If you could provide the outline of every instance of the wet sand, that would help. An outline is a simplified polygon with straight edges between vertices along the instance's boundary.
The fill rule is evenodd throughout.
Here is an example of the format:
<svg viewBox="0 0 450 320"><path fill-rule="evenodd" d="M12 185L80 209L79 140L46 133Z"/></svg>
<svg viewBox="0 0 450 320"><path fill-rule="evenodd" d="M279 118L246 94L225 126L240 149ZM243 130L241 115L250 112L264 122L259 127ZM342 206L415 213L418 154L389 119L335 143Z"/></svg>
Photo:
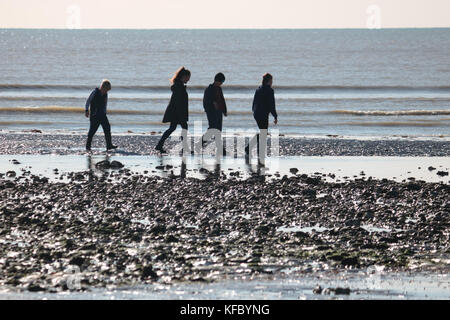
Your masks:
<svg viewBox="0 0 450 320"><path fill-rule="evenodd" d="M209 283L201 283L183 282L168 284L162 284L158 283L117 288L94 288L88 291L68 291L58 294L43 292L36 292L13 290L0 290L0 299L26 300L31 299L111 300L166 300L193 300L264 300L268 299L277 300L319 300L332 299L347 300L352 299L413 300L450 299L449 273L389 272L379 271L375 268L370 267L364 270L354 271L343 271L339 273L325 271L299 275L293 277L288 274L275 276L254 276L244 280L237 280L227 279Z"/></svg>
<svg viewBox="0 0 450 320"><path fill-rule="evenodd" d="M127 156L111 154L95 154L93 155L0 155L0 176L13 171L17 176L25 173L24 177L35 175L48 178L52 182L68 181L71 175L77 172L90 171L98 176L105 174L105 169L100 166L103 161L118 161L125 166L124 170L129 174L139 174L147 176L172 177L177 176L191 178L204 179L211 176L226 178L245 179L257 175L262 176L266 180L279 179L284 176L288 177L303 174L319 176L326 181L333 182L351 181L357 179L387 179L399 182L405 182L417 180L428 182L449 182L450 157L384 157L376 156L368 157L346 156L296 156L270 157L266 158L265 167L258 167L256 157L247 162L244 158L223 157L219 162L212 156L190 156L183 158L179 156Z"/></svg>
<svg viewBox="0 0 450 320"><path fill-rule="evenodd" d="M430 140L399 139L367 140L327 137L329 138L296 138L279 136L279 156L403 156L446 157L450 156L450 142L446 140L442 141ZM80 154L85 154L86 135L73 134L17 133L0 133L0 154L57 154L61 155ZM159 154L154 149L160 137L157 133L141 135L113 135L113 142L120 147L115 154L122 155L155 155ZM104 153L105 141L100 131L93 139L93 154L99 154ZM179 142L178 131L165 142L168 150ZM243 147L242 150L234 150L233 155L243 156ZM268 151L270 155L271 139L268 138ZM208 148L205 152L212 153L212 148ZM237 137L233 137L235 142L237 141Z"/></svg>
<svg viewBox="0 0 450 320"><path fill-rule="evenodd" d="M211 297L223 298L236 291L236 299L242 298L256 287L264 287L254 297L264 299L278 293L282 299L300 298L319 299L338 296L348 298L411 298L424 297L407 279L416 279L417 288L424 284L429 285L428 297L447 298L437 277L448 275L450 270L450 227L449 176L438 172L448 173L450 164L447 144L400 141L364 142L380 144L378 150L402 150L396 157L349 157L317 156L318 152L343 155L353 149L351 141L322 140L316 143L327 145L326 149L304 149L307 144L317 147L314 141L299 140L292 142L303 156L268 157L266 173L254 163L246 164L243 158L225 157L217 167L213 157L188 156L184 166L180 156L142 156L139 152L150 151L150 146L135 149L137 155L118 152L107 154L97 149L90 157L64 145L65 138L72 142L82 137L67 136L46 140L30 135L30 140L16 141L12 138L6 147L2 144L0 187L0 298L38 298L51 296L94 299L110 296L128 298L170 298L185 290L212 290ZM364 279L374 273L391 280L372 291ZM31 155L14 148L12 141L25 149L34 142L37 146ZM104 160L121 162L119 167L105 170ZM342 282L345 277L353 277L354 282ZM290 282L292 291L283 291ZM307 152L317 155L307 158ZM199 293L198 298L205 298L205 294Z"/></svg>
<svg viewBox="0 0 450 320"><path fill-rule="evenodd" d="M92 171L68 173L66 182L58 183L24 172L21 177L0 178L1 257L0 264L0 286L37 292L61 292L71 290L67 279L74 269L80 280L80 291L95 288L115 288L156 283L169 284L183 282L214 282L229 278L247 279L260 275L278 275L285 270L296 270L291 275L300 276L326 270L341 271L366 269L378 265L388 272L410 271L449 272L449 183L429 183L422 181L400 182L360 178L345 182L329 182L320 175L294 174L266 181L262 176L254 175L247 179L209 175L203 179L169 175L165 177L131 172L125 169L103 171L100 175Z"/></svg>

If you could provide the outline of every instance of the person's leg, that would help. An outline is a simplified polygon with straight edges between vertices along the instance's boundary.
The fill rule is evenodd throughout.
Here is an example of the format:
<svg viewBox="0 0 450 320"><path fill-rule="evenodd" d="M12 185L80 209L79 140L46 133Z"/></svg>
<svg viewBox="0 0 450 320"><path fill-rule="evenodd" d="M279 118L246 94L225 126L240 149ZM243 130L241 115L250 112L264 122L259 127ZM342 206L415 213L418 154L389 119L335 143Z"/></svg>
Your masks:
<svg viewBox="0 0 450 320"><path fill-rule="evenodd" d="M107 149L110 149L112 146L113 148L112 142L111 131L111 127L108 119L105 115L100 121L100 123L104 132L106 143Z"/></svg>
<svg viewBox="0 0 450 320"><path fill-rule="evenodd" d="M259 159L259 163L264 164L265 160L266 149L267 143L268 121L268 118L266 118L258 121L258 128L260 129L260 133L257 136L257 151Z"/></svg>
<svg viewBox="0 0 450 320"><path fill-rule="evenodd" d="M190 148L187 136L187 132L188 128L187 122L181 122L180 124L182 128L182 134L181 134L183 153L184 155L188 155L190 152Z"/></svg>
<svg viewBox="0 0 450 320"><path fill-rule="evenodd" d="M204 135L202 136L201 143L202 147L210 140L212 136L211 129L214 129L216 126L216 117L214 112L212 111L207 111L206 114L207 114L208 124L208 128Z"/></svg>
<svg viewBox="0 0 450 320"><path fill-rule="evenodd" d="M253 148L259 139L259 135L258 133L250 139L249 142L245 148L245 153L247 158L250 155ZM258 128L259 126L259 120L257 119L254 120L257 122Z"/></svg>
<svg viewBox="0 0 450 320"><path fill-rule="evenodd" d="M218 111L217 116L217 129L220 131L222 131L223 115L222 111Z"/></svg>
<svg viewBox="0 0 450 320"><path fill-rule="evenodd" d="M156 147L156 149L162 149L163 146L166 139L175 131L177 126L177 122L171 122L169 127L163 134Z"/></svg>
<svg viewBox="0 0 450 320"><path fill-rule="evenodd" d="M209 111L207 112L208 124L208 128L204 135L202 136L201 143L201 147L200 144L199 144L195 146L199 154L200 152L200 148L204 147L211 139L215 134L215 130L217 127L217 116L215 111Z"/></svg>
<svg viewBox="0 0 450 320"><path fill-rule="evenodd" d="M222 126L223 116L222 111L218 110L216 113L216 132L215 136L216 150L216 155L220 157L223 155L225 155L226 151L223 144L222 133Z"/></svg>
<svg viewBox="0 0 450 320"><path fill-rule="evenodd" d="M250 139L249 143L246 147L245 149L246 155L249 155L255 144L256 144L257 148L257 152L259 155L260 151L260 147L259 143L260 139L260 134L265 132L265 135L264 140L266 136L267 138L268 121L268 117L267 119L255 119L257 123L260 132L261 133L257 133L254 137ZM266 131L262 132L262 130Z"/></svg>
<svg viewBox="0 0 450 320"><path fill-rule="evenodd" d="M90 150L93 137L98 129L100 122L99 120L95 118L91 118L90 121L90 126L88 134L88 136L86 144L86 150Z"/></svg>
<svg viewBox="0 0 450 320"><path fill-rule="evenodd" d="M258 133L250 139L249 142L245 148L245 152L247 156L250 155L251 151L252 149L253 151L254 146L258 144L259 138L259 133Z"/></svg>

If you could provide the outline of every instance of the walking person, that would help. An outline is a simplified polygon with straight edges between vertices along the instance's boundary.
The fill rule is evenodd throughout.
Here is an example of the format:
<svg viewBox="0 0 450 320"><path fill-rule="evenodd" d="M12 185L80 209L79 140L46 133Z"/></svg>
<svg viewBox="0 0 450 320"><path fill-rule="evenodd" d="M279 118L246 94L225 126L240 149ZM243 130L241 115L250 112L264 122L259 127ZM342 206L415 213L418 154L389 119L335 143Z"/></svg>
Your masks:
<svg viewBox="0 0 450 320"><path fill-rule="evenodd" d="M278 118L275 105L274 91L272 87L273 82L273 78L271 74L267 73L263 75L262 85L256 90L254 97L252 109L254 118L260 131L256 136L251 139L245 149L246 158L248 159L251 151L256 142L259 156L258 161L260 165L264 165L264 161L267 141L266 140L269 121L269 113L274 117L275 126L278 122L277 118Z"/></svg>
<svg viewBox="0 0 450 320"><path fill-rule="evenodd" d="M108 93L111 89L111 84L109 80L103 80L101 84L100 88L95 88L92 92L87 100L85 107L85 116L90 119L90 126L86 146L86 150L89 151L91 150L91 145L93 137L98 129L99 126L101 125L103 129L105 137L107 150L115 149L118 147L112 144L111 127L106 114L107 112L107 107Z"/></svg>
<svg viewBox="0 0 450 320"><path fill-rule="evenodd" d="M200 153L200 149L214 136L218 154L221 152L224 154L226 153L223 144L221 133L222 130L223 116L227 117L227 108L223 93L221 86L225 81L225 77L223 73L219 73L215 75L214 82L207 87L204 92L203 102L203 106L207 116L208 122L208 129L196 146L197 153Z"/></svg>
<svg viewBox="0 0 450 320"><path fill-rule="evenodd" d="M172 95L169 103L165 111L162 123L170 123L169 128L164 132L155 149L162 153L166 153L163 147L165 141L176 129L179 124L182 129L183 153L185 154L189 152L189 148L187 139L188 119L188 94L186 88L186 83L190 80L191 72L183 67L180 67L171 79L172 86L171 87Z"/></svg>

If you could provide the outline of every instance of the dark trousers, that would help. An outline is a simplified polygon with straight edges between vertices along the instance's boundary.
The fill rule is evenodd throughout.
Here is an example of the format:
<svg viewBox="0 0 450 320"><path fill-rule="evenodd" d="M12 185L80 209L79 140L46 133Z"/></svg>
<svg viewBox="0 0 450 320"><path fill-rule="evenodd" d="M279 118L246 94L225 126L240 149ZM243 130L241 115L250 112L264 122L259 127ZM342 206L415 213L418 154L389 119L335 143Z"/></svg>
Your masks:
<svg viewBox="0 0 450 320"><path fill-rule="evenodd" d="M182 129L186 129L187 131L188 127L187 122L180 122L174 121L172 122L171 122L169 127L163 134L157 146L160 147L162 147L163 146L165 141L176 129L179 123L180 126L181 124Z"/></svg>
<svg viewBox="0 0 450 320"><path fill-rule="evenodd" d="M268 119L269 121L268 116L267 118L261 119L255 119L257 123L258 127L260 130L263 129L268 129Z"/></svg>
<svg viewBox="0 0 450 320"><path fill-rule="evenodd" d="M208 129L206 133L202 135L202 143L205 144L210 137L209 129L216 129L220 131L222 131L223 116L222 111L213 109L215 110L208 111L206 112L208 121Z"/></svg>
<svg viewBox="0 0 450 320"><path fill-rule="evenodd" d="M101 125L104 132L107 147L110 147L112 144L111 131L111 127L107 117L106 116L98 117L92 117L90 120L90 126L88 134L88 140L87 138L86 148L90 150L93 137L97 131L99 126Z"/></svg>
<svg viewBox="0 0 450 320"><path fill-rule="evenodd" d="M217 129L222 132L223 115L222 111L213 109L215 110L208 111L206 112L207 116L209 129Z"/></svg>
<svg viewBox="0 0 450 320"><path fill-rule="evenodd" d="M265 129L266 131L268 128L268 117L266 118L261 118L255 119L257 123L258 128L261 130ZM256 137L257 151L259 154L259 138L260 134L259 133L254 137ZM246 147L247 152L251 151L250 150L250 141L249 143ZM251 139L252 140L255 138Z"/></svg>

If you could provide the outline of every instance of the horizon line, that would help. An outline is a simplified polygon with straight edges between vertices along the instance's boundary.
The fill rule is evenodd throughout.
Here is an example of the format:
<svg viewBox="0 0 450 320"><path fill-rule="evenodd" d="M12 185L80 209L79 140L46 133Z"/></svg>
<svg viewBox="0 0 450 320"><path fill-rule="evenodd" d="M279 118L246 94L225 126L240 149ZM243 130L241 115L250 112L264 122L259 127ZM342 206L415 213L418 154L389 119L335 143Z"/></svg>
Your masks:
<svg viewBox="0 0 450 320"><path fill-rule="evenodd" d="M336 28L329 27L313 28L306 27L294 28L274 27L264 28L266 27L257 28L259 27L252 28L248 27L240 28L223 28L219 27L203 28L108 28L97 28L93 27L81 28L73 28L59 27L51 28L29 27L0 27L0 30L386 30L409 29L450 29L450 26L446 27L402 27L370 28L358 27Z"/></svg>

